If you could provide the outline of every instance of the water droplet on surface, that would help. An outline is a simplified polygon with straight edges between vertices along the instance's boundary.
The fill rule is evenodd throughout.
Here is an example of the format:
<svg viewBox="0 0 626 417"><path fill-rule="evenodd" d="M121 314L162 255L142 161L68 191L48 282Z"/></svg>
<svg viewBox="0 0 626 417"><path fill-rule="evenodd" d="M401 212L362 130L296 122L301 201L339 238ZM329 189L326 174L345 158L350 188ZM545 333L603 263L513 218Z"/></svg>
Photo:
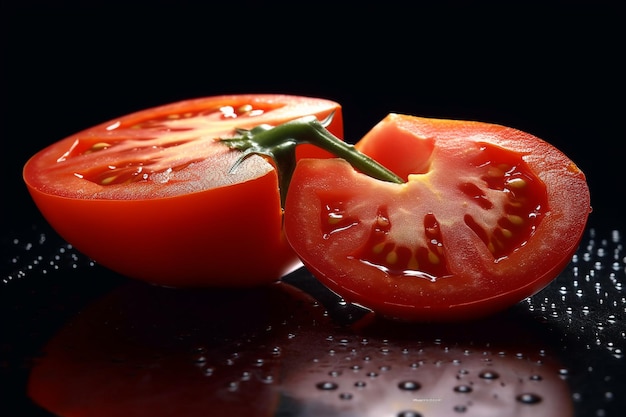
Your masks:
<svg viewBox="0 0 626 417"><path fill-rule="evenodd" d="M323 381L325 382L320 382L316 384L316 388L322 390L326 391L335 390L338 388L338 384L328 381Z"/></svg>
<svg viewBox="0 0 626 417"><path fill-rule="evenodd" d="M410 410L404 410L406 411L402 411L396 415L398 416L396 417L422 417L422 414L418 412Z"/></svg>
<svg viewBox="0 0 626 417"><path fill-rule="evenodd" d="M456 412L463 413L467 411L467 407L464 405L457 405L454 407L454 411Z"/></svg>
<svg viewBox="0 0 626 417"><path fill-rule="evenodd" d="M500 375L498 373L491 371L484 371L479 374L480 379L481 378L487 380L493 380L499 378Z"/></svg>
<svg viewBox="0 0 626 417"><path fill-rule="evenodd" d="M468 385L459 385L455 387L454 386L454 391L458 393L469 393L473 391L472 387Z"/></svg>
<svg viewBox="0 0 626 417"><path fill-rule="evenodd" d="M339 396L340 399L343 400L349 400L353 398L353 394L349 393L341 393Z"/></svg>
<svg viewBox="0 0 626 417"><path fill-rule="evenodd" d="M405 381L403 381L398 384L398 386L401 390L408 391L416 391L420 389L421 388L421 384L415 381L409 380Z"/></svg>
<svg viewBox="0 0 626 417"><path fill-rule="evenodd" d="M526 404L536 404L542 401L542 397L536 394L532 393L524 393L519 395L515 398L521 403Z"/></svg>

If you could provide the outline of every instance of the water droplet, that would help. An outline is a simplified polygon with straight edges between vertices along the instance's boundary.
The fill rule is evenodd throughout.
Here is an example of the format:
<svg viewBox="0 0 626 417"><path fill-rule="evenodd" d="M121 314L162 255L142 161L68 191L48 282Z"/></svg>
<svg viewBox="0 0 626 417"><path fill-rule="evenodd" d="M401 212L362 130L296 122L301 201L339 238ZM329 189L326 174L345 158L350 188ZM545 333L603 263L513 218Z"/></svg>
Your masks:
<svg viewBox="0 0 626 417"><path fill-rule="evenodd" d="M416 391L420 389L422 385L415 381L409 380L405 381L403 381L398 384L398 386L401 390L408 391Z"/></svg>
<svg viewBox="0 0 626 417"><path fill-rule="evenodd" d="M499 374L495 372L491 371L484 371L479 374L479 376L480 378L488 380L493 380L499 378Z"/></svg>
<svg viewBox="0 0 626 417"><path fill-rule="evenodd" d="M411 410L404 410L406 411L402 411L396 415L398 416L396 417L423 417L421 416L423 415L418 412Z"/></svg>
<svg viewBox="0 0 626 417"><path fill-rule="evenodd" d="M542 397L536 394L532 393L524 393L522 394L521 394L516 397L517 401L518 401L525 404L536 404L542 401Z"/></svg>
<svg viewBox="0 0 626 417"><path fill-rule="evenodd" d="M353 395L350 393L341 393L339 396L340 399L343 400L349 400L353 398Z"/></svg>
<svg viewBox="0 0 626 417"><path fill-rule="evenodd" d="M468 385L459 385L455 387L454 386L454 391L458 393L469 393L473 391L472 387Z"/></svg>
<svg viewBox="0 0 626 417"><path fill-rule="evenodd" d="M536 375L531 375L529 378L530 380L535 381L540 381L544 378L540 375L534 374Z"/></svg>
<svg viewBox="0 0 626 417"><path fill-rule="evenodd" d="M207 362L207 358L205 356L201 355L197 357L196 357L194 361L197 365L203 365Z"/></svg>
<svg viewBox="0 0 626 417"><path fill-rule="evenodd" d="M338 388L338 384L328 381L323 381L325 382L320 382L316 384L316 388L327 391L331 390L335 390Z"/></svg>
<svg viewBox="0 0 626 417"><path fill-rule="evenodd" d="M363 388L367 385L366 382L362 381L356 381L354 384L355 387L359 388Z"/></svg>

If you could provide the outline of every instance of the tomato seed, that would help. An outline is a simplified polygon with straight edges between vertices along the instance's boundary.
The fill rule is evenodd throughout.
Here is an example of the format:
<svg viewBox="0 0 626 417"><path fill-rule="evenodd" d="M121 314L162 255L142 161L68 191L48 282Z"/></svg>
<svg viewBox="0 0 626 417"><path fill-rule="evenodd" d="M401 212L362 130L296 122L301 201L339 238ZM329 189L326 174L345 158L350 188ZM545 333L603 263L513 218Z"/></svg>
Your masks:
<svg viewBox="0 0 626 417"><path fill-rule="evenodd" d="M507 219L513 224L518 226L523 224L524 223L524 219L520 216L516 215L509 214L511 215L507 215Z"/></svg>
<svg viewBox="0 0 626 417"><path fill-rule="evenodd" d="M526 186L526 184L527 184L525 180L521 178L512 178L507 181L506 185L512 188L520 189Z"/></svg>

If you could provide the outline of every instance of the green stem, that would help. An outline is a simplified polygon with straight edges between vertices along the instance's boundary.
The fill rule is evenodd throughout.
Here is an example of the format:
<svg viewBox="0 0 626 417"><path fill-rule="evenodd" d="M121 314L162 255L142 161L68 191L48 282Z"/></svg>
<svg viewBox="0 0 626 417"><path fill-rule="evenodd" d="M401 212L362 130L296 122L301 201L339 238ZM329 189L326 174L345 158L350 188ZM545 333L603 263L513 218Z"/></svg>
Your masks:
<svg viewBox="0 0 626 417"><path fill-rule="evenodd" d="M282 203L284 204L288 186L296 164L295 149L300 144L311 144L327 151L337 157L344 159L360 172L377 179L384 181L401 184L404 180L374 160L357 150L354 146L339 139L326 129L323 122L318 121L314 116L306 116L274 127L267 125L258 126L250 130L239 130L240 136L229 138L221 139L227 146L242 151L242 155L232 168L234 171L243 160L254 154L262 155L273 159L278 172Z"/></svg>

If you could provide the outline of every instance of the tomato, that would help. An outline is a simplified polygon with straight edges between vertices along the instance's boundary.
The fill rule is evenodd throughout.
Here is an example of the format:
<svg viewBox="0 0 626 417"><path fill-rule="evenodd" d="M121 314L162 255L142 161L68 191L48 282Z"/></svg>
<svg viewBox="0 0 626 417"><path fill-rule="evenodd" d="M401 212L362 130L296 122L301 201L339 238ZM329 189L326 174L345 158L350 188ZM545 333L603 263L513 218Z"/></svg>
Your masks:
<svg viewBox="0 0 626 417"><path fill-rule="evenodd" d="M126 276L165 286L250 286L275 281L300 263L282 234L282 214L276 172L272 164L259 155L247 158L232 172L228 172L241 154L214 139L234 136L236 127L248 129L261 124L275 125L310 114L322 119L335 112L328 129L336 135L342 135L342 118L340 105L329 100L285 95L227 95L187 100L132 113L87 129L54 143L33 156L24 167L23 176L32 198L45 218L62 237L96 262ZM321 153L303 149L298 155L320 157Z"/></svg>
<svg viewBox="0 0 626 417"><path fill-rule="evenodd" d="M348 301L365 306L382 315L405 320L456 320L477 318L500 311L541 290L564 269L579 244L590 210L590 197L584 174L559 150L539 138L512 128L487 123L431 119L391 114L374 127L355 147L408 181L402 184L381 181L361 174L341 159L301 160L295 169L285 207L285 230L287 238L304 263L317 278Z"/></svg>

